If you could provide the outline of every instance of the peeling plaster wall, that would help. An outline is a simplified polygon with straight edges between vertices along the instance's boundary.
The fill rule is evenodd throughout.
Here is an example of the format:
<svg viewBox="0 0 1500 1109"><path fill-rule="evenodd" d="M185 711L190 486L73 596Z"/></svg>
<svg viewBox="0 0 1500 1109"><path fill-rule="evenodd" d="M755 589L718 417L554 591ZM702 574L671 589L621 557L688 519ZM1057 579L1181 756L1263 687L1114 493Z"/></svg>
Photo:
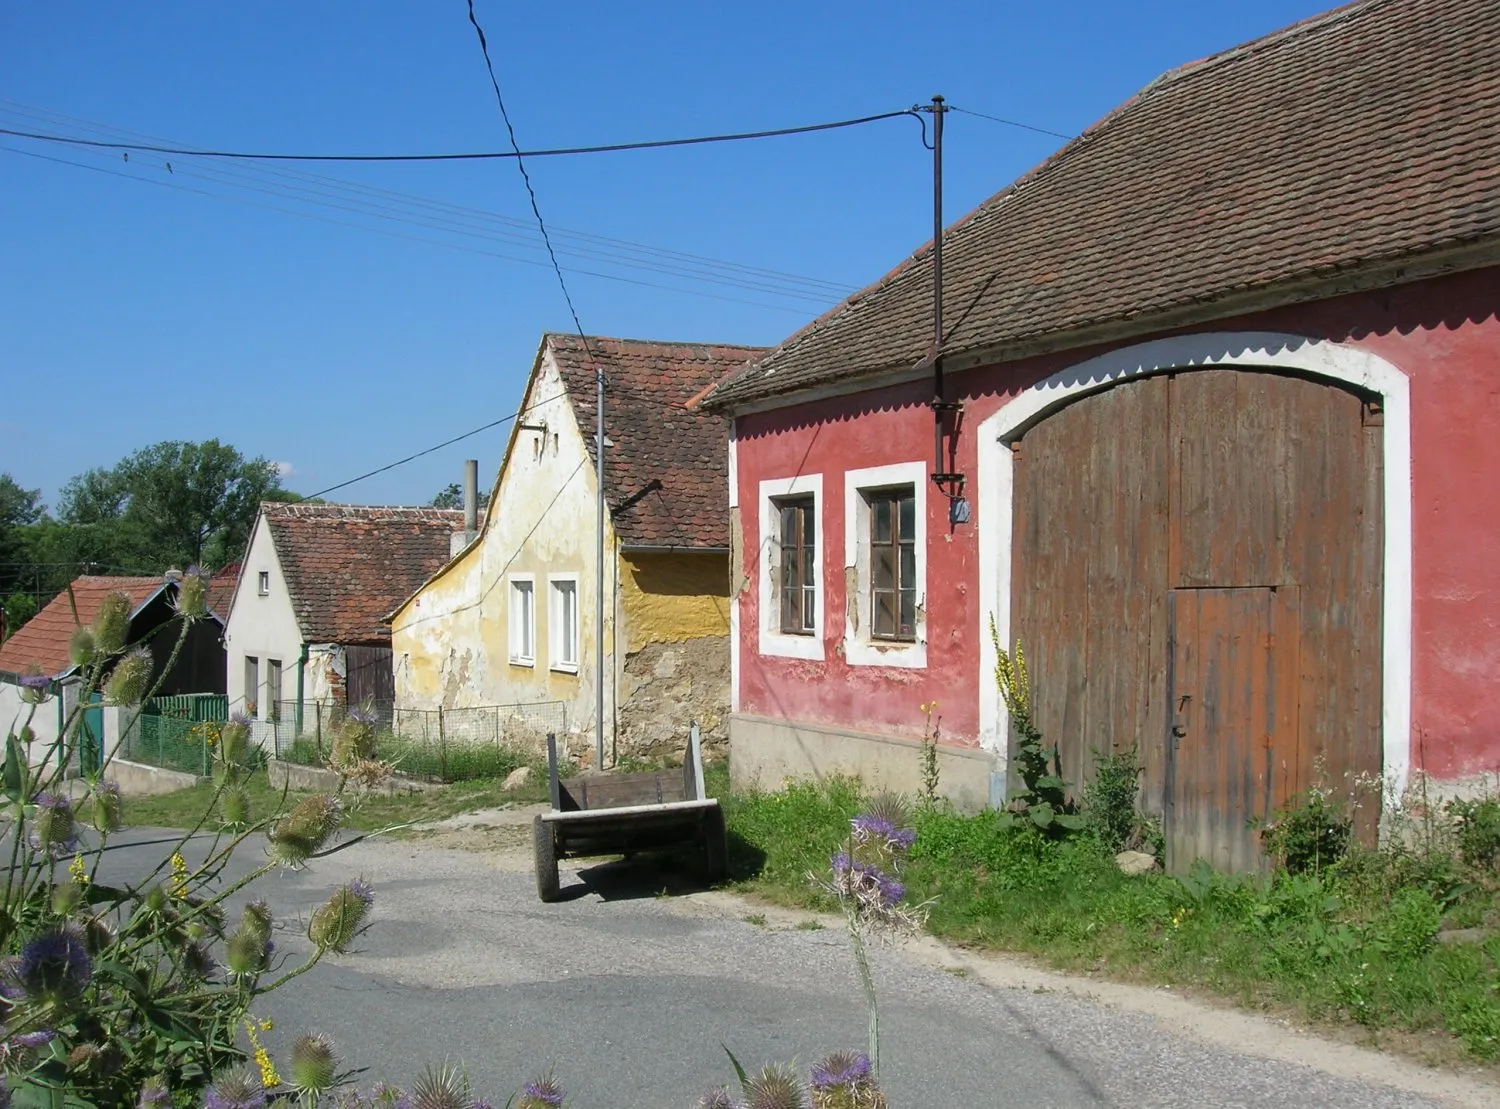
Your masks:
<svg viewBox="0 0 1500 1109"><path fill-rule="evenodd" d="M558 701L565 703L571 750L592 749L595 715L596 614L596 479L584 440L550 353L545 356L528 392L524 427L517 428L479 541L403 608L392 624L397 705L407 708L452 708ZM576 668L554 663L549 575L576 577L578 622ZM529 576L534 588L535 660L527 665L511 660L511 580ZM616 670L606 668L605 728L613 722ZM613 605L606 608L605 647L613 655ZM617 584L606 566L605 596L611 597ZM615 536L606 533L606 550L614 550Z"/></svg>
<svg viewBox="0 0 1500 1109"><path fill-rule="evenodd" d="M704 742L712 747L726 741L730 690L729 629L730 556L720 553L630 553L621 558L620 609L627 642L622 678L618 749L645 756L679 754L686 748L691 722L698 721Z"/></svg>

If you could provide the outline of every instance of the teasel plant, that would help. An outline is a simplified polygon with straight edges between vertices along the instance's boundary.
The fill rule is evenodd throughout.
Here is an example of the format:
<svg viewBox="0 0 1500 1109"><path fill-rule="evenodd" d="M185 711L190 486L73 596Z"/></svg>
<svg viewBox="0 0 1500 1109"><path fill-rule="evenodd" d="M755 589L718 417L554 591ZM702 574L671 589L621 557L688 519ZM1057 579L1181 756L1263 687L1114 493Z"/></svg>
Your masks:
<svg viewBox="0 0 1500 1109"><path fill-rule="evenodd" d="M909 808L903 795L885 790L871 798L865 809L853 818L844 846L833 855L828 876L809 875L810 879L837 902L845 918L852 953L864 995L868 1020L867 1063L874 1083L879 1083L880 1038L878 1000L869 954L869 940L915 934L924 926L930 902L912 905L900 875L917 835L909 825Z"/></svg>
<svg viewBox="0 0 1500 1109"><path fill-rule="evenodd" d="M86 736L82 717L98 696L121 715L121 735L130 733L185 647L191 628L208 615L208 576L193 567L179 581L172 616L148 646L128 642L132 599L123 592L106 596L89 625L75 621L68 652L78 676L53 737L39 740L34 724L62 693L45 674L20 675L23 709L15 720L0 722L5 734L0 810L8 839L8 873L0 897L0 1105L57 1109L182 1103L264 1105L282 1081L258 1037L257 1000L312 968L321 958L350 951L368 925L375 895L367 881L353 880L336 889L308 921L306 953L294 961L276 948L272 910L258 898L232 912L253 883L278 867L300 867L335 850L344 812L337 797L315 796L261 815L249 811L250 720L237 715L225 723L215 744L212 797L196 824L171 840L154 866L128 883L100 871L129 815L129 806L107 774L116 752L102 750L98 768L84 777L76 773ZM265 840L266 861L233 880L226 870L236 851L254 839ZM322 1082L318 1042L300 1043L289 1073ZM304 1101L321 1093L309 1085L284 1089Z"/></svg>

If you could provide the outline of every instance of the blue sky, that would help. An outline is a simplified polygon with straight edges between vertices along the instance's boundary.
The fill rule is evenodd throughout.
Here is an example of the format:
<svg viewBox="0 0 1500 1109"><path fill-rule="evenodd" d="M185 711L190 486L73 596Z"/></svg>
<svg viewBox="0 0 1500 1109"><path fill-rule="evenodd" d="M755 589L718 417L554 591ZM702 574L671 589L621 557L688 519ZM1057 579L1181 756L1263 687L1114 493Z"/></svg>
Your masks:
<svg viewBox="0 0 1500 1109"><path fill-rule="evenodd" d="M93 153L0 136L0 468L51 499L71 475L162 439L215 437L287 465L287 486L309 494L515 410L541 332L572 327L554 277L544 264L519 175L510 162L287 166ZM509 4L476 0L522 147L593 144L797 125L901 109L941 92L952 104L1069 134L1082 129L1164 71L1317 13L1329 0L1002 3L953 0L936 19L894 2ZM406 152L503 149L506 138L463 1L330 3L7 4L0 11L0 127L118 139L120 130L202 147L303 152ZM909 119L831 133L697 148L533 161L529 166L544 216L556 231L583 326L594 334L773 344L919 247L930 232L930 159ZM945 202L950 222L1057 149L1061 140L967 116L948 117ZM492 476L506 442L503 426L334 495L355 503L418 503L459 477L466 456ZM699 264L662 251L690 254L777 275Z"/></svg>

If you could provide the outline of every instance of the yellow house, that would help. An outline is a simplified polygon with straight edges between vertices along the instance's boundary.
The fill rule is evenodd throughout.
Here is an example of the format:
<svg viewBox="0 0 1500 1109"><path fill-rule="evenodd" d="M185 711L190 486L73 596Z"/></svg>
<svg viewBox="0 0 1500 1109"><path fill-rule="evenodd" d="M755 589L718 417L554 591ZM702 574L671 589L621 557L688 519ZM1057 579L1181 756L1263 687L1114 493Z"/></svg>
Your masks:
<svg viewBox="0 0 1500 1109"><path fill-rule="evenodd" d="M548 333L542 339L479 534L391 615L396 705L431 709L561 702L565 707L568 752L587 759L594 750L597 651L605 655L604 725L606 758L681 750L691 722L698 721L706 744L726 740L730 692L730 520L728 506L728 424L718 417L689 410L688 402L717 380L764 352L761 348L638 341ZM597 640L596 359L606 375L604 639Z"/></svg>

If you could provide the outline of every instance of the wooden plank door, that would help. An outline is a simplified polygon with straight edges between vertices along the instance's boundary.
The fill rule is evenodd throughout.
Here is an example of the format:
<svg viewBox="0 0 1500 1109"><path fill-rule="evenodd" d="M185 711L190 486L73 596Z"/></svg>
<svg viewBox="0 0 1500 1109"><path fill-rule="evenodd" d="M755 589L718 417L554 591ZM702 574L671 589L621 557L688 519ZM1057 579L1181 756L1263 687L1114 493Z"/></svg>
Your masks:
<svg viewBox="0 0 1500 1109"><path fill-rule="evenodd" d="M1295 587L1175 589L1168 596L1171 648L1168 679L1171 714L1167 748L1165 820L1167 868L1180 874L1201 857L1225 872L1264 869L1265 859L1253 821L1266 819L1294 790L1298 763L1298 713L1300 674L1299 598L1296 586Z"/></svg>

